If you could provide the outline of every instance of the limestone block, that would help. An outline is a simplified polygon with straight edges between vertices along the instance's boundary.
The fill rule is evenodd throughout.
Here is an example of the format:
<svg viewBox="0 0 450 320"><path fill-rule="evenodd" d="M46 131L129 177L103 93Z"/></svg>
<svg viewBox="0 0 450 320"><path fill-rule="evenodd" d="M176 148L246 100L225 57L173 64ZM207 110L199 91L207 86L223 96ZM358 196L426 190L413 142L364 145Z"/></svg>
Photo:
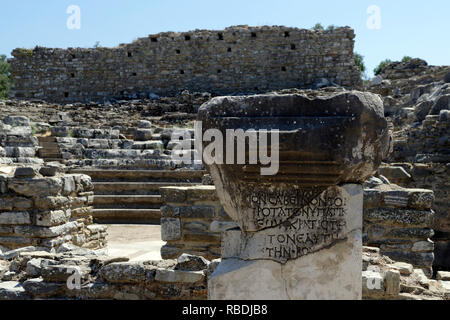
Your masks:
<svg viewBox="0 0 450 320"><path fill-rule="evenodd" d="M8 188L21 195L29 197L53 196L57 196L62 190L63 183L62 183L61 179L54 177L45 177L47 178L31 179L33 180L27 179L26 180L20 179L10 179L8 182Z"/></svg>
<svg viewBox="0 0 450 320"><path fill-rule="evenodd" d="M210 262L201 256L197 256L184 253L185 254L183 254L177 258L177 263L174 270L193 271L199 271L207 269Z"/></svg>
<svg viewBox="0 0 450 320"><path fill-rule="evenodd" d="M382 275L378 272L368 270L370 271L363 271L362 274L362 294L363 296L374 297L379 297L383 295L384 293L384 279Z"/></svg>
<svg viewBox="0 0 450 320"><path fill-rule="evenodd" d="M28 212L1 212L0 215L0 225L22 225L31 224L31 220L30 215Z"/></svg>
<svg viewBox="0 0 450 320"><path fill-rule="evenodd" d="M147 270L142 263L132 262L117 262L108 264L100 269L100 273L103 279L109 282L114 283L141 283L146 281L146 276Z"/></svg>
<svg viewBox="0 0 450 320"><path fill-rule="evenodd" d="M50 227L60 225L66 223L70 217L70 214L63 210L55 210L53 211L48 211L40 212L36 213L36 225L39 226L45 226Z"/></svg>
<svg viewBox="0 0 450 320"><path fill-rule="evenodd" d="M177 283L193 283L200 282L205 280L205 276L203 271L192 271L170 270L160 268L156 270L155 280L160 282Z"/></svg>
<svg viewBox="0 0 450 320"><path fill-rule="evenodd" d="M414 243L411 250L414 252L432 252L434 249L434 242L428 239L425 241L418 241Z"/></svg>
<svg viewBox="0 0 450 320"><path fill-rule="evenodd" d="M386 295L394 296L394 297L398 295L400 292L400 272L396 270L388 270L385 274L384 280L385 290Z"/></svg>
<svg viewBox="0 0 450 320"><path fill-rule="evenodd" d="M322 300L361 299L361 272L362 268L361 255L361 248L354 244L355 239L339 242L331 248L322 249L319 254L304 255L301 259L291 260L284 264L269 260L244 260L233 258L223 260L208 280L208 291L209 299L230 300L246 300L250 299L261 300ZM342 256L348 257L346 261L342 261ZM351 237L359 237L355 234Z"/></svg>
<svg viewBox="0 0 450 320"><path fill-rule="evenodd" d="M389 266L392 267L392 268L397 270L403 275L410 275L413 271L413 265L407 263L401 262L397 262Z"/></svg>
<svg viewBox="0 0 450 320"><path fill-rule="evenodd" d="M376 208L370 209L364 211L364 219L368 221L382 225L392 226L399 227L407 227L414 228L412 227L422 228L431 227L434 215L434 212L430 210L424 211L413 210L405 209L383 208Z"/></svg>
<svg viewBox="0 0 450 320"><path fill-rule="evenodd" d="M71 275L78 274L81 276L79 277L84 277L91 271L86 266L82 266L66 265L60 264L58 265L47 265L42 267L41 272L42 278L47 282L66 282Z"/></svg>
<svg viewBox="0 0 450 320"><path fill-rule="evenodd" d="M15 227L15 233L20 236L36 238L53 238L62 235L68 234L73 231L78 229L78 226L76 222L69 222L62 225L51 227L26 226L19 226Z"/></svg>
<svg viewBox="0 0 450 320"><path fill-rule="evenodd" d="M250 260L259 259L269 259L284 263L289 260L299 258L330 246L348 237L348 234L355 230L362 230L362 188L358 185L345 185L341 187L330 187L312 200L310 206L305 206L302 210L294 205L291 210L298 210L292 216L281 224L258 232L244 233L239 230L229 230L223 234L222 258L237 257ZM285 206L283 210L288 211L289 206ZM314 215L314 219L307 218Z"/></svg>
<svg viewBox="0 0 450 320"><path fill-rule="evenodd" d="M438 271L437 274L437 278L435 279L445 281L450 281L450 272L444 271Z"/></svg>
<svg viewBox="0 0 450 320"><path fill-rule="evenodd" d="M182 239L181 238L181 226L180 219L176 218L161 218L161 237L163 241L176 240Z"/></svg>

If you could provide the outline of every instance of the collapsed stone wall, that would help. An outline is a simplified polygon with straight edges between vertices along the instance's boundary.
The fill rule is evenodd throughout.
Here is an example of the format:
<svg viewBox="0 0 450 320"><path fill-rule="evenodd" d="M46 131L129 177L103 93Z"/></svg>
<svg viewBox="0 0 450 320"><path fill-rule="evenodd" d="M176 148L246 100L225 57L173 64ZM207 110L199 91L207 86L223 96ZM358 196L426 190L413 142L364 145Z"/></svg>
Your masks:
<svg viewBox="0 0 450 320"><path fill-rule="evenodd" d="M92 220L93 186L90 176L79 174L63 174L58 172L58 167L48 165L41 168L37 167L0 167L1 172L0 177L0 245L1 251L29 246L37 247L47 251L56 250L63 244L70 244L90 248L98 248L106 245L106 227L101 225L94 225Z"/></svg>
<svg viewBox="0 0 450 320"><path fill-rule="evenodd" d="M0 261L0 281L0 300L53 299L84 299L149 300L207 300L207 277L209 268L216 264L201 257L184 255L175 260L163 260L131 261L126 257L117 256L113 257L106 255L100 250L75 249L57 253L51 253L39 251L28 251L16 252L8 259ZM9 277L10 272L15 274L14 278Z"/></svg>
<svg viewBox="0 0 450 320"><path fill-rule="evenodd" d="M113 48L103 48L85 49L80 48L54 49L37 47L33 50L17 49L12 51L11 68L12 78L15 84L10 96L17 98L36 99L59 102L94 101L125 97L148 97L152 94L174 94L186 89L192 91L206 91L221 94L227 94L247 92L263 92L269 90L309 86L322 77L341 86L353 87L362 85L360 73L355 65L353 57L354 31L348 27L338 28L331 31L320 31L274 26L254 27L236 26L217 31L199 30L181 33L169 32L156 34Z"/></svg>
<svg viewBox="0 0 450 320"><path fill-rule="evenodd" d="M0 259L0 300L55 299L101 299L134 300L206 300L208 295L207 281L219 264L220 259L209 261L202 257L184 254L176 260L129 261L126 257L110 257L98 251L83 249L68 250L58 253L52 253L22 249L12 252L7 259ZM387 257L380 255L378 248L364 247L362 259L362 281L363 299L410 300L450 300L450 273L439 272L437 280L431 280L426 277L421 269L416 269L410 264L394 261Z"/></svg>

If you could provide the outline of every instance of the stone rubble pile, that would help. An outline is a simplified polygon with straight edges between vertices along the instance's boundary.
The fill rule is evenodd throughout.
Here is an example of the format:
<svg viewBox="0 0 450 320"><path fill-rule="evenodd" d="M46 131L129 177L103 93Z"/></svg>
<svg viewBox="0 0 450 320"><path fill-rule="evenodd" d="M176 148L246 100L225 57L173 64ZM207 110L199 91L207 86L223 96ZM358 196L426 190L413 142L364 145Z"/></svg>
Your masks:
<svg viewBox="0 0 450 320"><path fill-rule="evenodd" d="M363 264L362 281L363 299L370 300L450 300L450 278L448 272L439 272L437 280L429 279L420 268L416 268L411 264L395 261L386 256L380 255L380 249L375 247L363 247Z"/></svg>
<svg viewBox="0 0 450 320"><path fill-rule="evenodd" d="M109 256L105 250L96 250L84 249L74 246L65 246L61 251L54 253L38 251L33 248L26 248L10 251L7 256L0 257L0 300L49 299L78 299L155 300L207 300L207 280L216 269L221 260L217 259L209 261L200 256L183 254L176 260L129 261L128 257ZM410 264L395 261L379 254L379 248L363 247L362 266L363 299L416 300L450 300L450 273L440 272L437 280L429 280L420 269L416 269Z"/></svg>
<svg viewBox="0 0 450 320"><path fill-rule="evenodd" d="M216 264L198 256L182 255L176 260L153 260L132 262L126 257L110 257L105 250L93 250L78 248L73 246L55 253L21 250L23 251L11 253L7 259L0 260L0 286L0 300L31 299L106 299L129 300L161 299L168 300L205 300L207 295L206 278Z"/></svg>

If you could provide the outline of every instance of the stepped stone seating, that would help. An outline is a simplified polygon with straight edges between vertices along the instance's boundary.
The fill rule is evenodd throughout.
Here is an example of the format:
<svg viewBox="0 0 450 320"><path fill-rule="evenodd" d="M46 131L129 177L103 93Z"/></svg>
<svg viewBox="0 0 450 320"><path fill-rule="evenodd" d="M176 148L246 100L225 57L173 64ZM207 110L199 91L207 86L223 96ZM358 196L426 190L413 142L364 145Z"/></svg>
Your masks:
<svg viewBox="0 0 450 320"><path fill-rule="evenodd" d="M201 179L205 172L204 170L191 170L187 169L169 170L144 170L96 169L73 169L72 173L82 173L88 175L92 178L94 186L94 208L93 213L94 221L105 223L152 223L159 224L161 216L160 209L162 203L159 188L170 186L193 186L201 183Z"/></svg>

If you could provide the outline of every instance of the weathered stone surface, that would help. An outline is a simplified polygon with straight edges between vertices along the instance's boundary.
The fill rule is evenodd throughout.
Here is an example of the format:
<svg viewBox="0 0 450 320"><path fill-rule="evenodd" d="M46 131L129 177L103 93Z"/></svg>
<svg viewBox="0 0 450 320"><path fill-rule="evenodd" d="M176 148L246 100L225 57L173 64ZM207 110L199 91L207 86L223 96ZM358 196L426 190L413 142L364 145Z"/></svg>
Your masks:
<svg viewBox="0 0 450 320"><path fill-rule="evenodd" d="M438 270L436 279L439 280L446 281L450 281L450 272L444 271L439 271Z"/></svg>
<svg viewBox="0 0 450 320"><path fill-rule="evenodd" d="M300 259L292 260L283 265L271 260L257 260L247 261L239 259L223 259L208 281L208 293L209 299L246 300L250 298L260 300L264 299L273 300L320 300L361 299L361 248L353 245L355 240L344 240L330 248L326 248L320 251L320 257L313 254L304 256ZM357 238L356 234L348 236ZM343 260L343 256L348 258Z"/></svg>
<svg viewBox="0 0 450 320"><path fill-rule="evenodd" d="M8 183L8 188L12 190L21 195L29 197L50 196L56 196L61 192L62 188L62 180L54 177L49 177L47 178L43 178L30 180L16 179L11 179Z"/></svg>
<svg viewBox="0 0 450 320"><path fill-rule="evenodd" d="M1 213L0 214L0 225L22 225L31 224L30 214L27 212L3 212Z"/></svg>
<svg viewBox="0 0 450 320"><path fill-rule="evenodd" d="M426 211L408 210L402 210L386 208L380 208L374 209L365 210L364 215L364 219L381 225L385 224L390 226L405 227L426 227L430 226L433 220L434 214L431 210Z"/></svg>
<svg viewBox="0 0 450 320"><path fill-rule="evenodd" d="M22 300L27 298L24 288L23 288L21 283L16 281L6 281L4 282L0 282L0 300Z"/></svg>
<svg viewBox="0 0 450 320"><path fill-rule="evenodd" d="M392 267L396 269L401 273L399 274L406 275L410 275L413 271L413 265L407 263L401 262L397 262L393 264L392 263Z"/></svg>
<svg viewBox="0 0 450 320"><path fill-rule="evenodd" d="M177 258L177 263L175 267L175 270L193 271L198 271L207 269L209 262L209 261L204 258L200 256L196 256L187 254L182 254L181 256Z"/></svg>
<svg viewBox="0 0 450 320"><path fill-rule="evenodd" d="M327 186L347 182L362 182L372 175L380 163L389 146L389 137L386 120L383 115L383 105L381 100L375 95L353 91L328 96L312 97L300 95L264 95L244 97L226 97L214 98L199 109L198 120L202 121L202 130L217 129L226 137L226 129L278 129L280 150L279 171L273 176L268 175L261 179L260 165L246 164L206 164L212 176L226 212L239 224L243 231L256 231L281 222L275 222L273 213L259 219L254 216L251 198L266 200L279 194L286 198L295 196L296 188L313 188L296 197L305 205ZM287 212L281 220L287 220L293 212ZM226 151L220 150L226 160ZM208 142L203 142L204 149L208 146Z"/></svg>
<svg viewBox="0 0 450 320"><path fill-rule="evenodd" d="M161 218L161 237L163 241L173 240L177 240L181 238L181 229L180 220L177 218Z"/></svg>
<svg viewBox="0 0 450 320"><path fill-rule="evenodd" d="M155 95L177 93L183 88L200 92L210 91L218 93L267 91L282 88L304 87L313 84L316 79L326 76L327 81L350 87L362 85L360 71L355 65L353 57L354 31L347 27L324 31L305 30L278 26L248 27L250 26L235 26L220 30L198 30L179 33L163 33L147 36L132 43L114 48L73 48L65 50L40 47L28 52L18 49L12 52L14 59L10 62L15 86L11 94L16 97L35 98L66 103L72 101L104 101L104 99L149 97L155 100ZM180 61L185 61L183 66L184 70L180 70ZM143 64L142 61L155 61L151 64ZM158 62L163 56L164 62ZM65 69L61 70L63 64Z"/></svg>
<svg viewBox="0 0 450 320"><path fill-rule="evenodd" d="M38 172L37 168L31 167L18 167L20 168L16 168L15 172L14 177L19 178L31 178L35 176Z"/></svg>
<svg viewBox="0 0 450 320"><path fill-rule="evenodd" d="M142 263L130 262L117 262L115 263L111 263L101 268L100 273L103 279L109 282L116 283L137 283L144 282L146 279L147 270Z"/></svg>
<svg viewBox="0 0 450 320"><path fill-rule="evenodd" d="M194 283L203 281L205 278L204 271L185 271L177 270L157 269L156 272L155 279L156 281L172 283Z"/></svg>
<svg viewBox="0 0 450 320"><path fill-rule="evenodd" d="M387 295L396 296L400 293L400 272L395 270L390 270L385 273L384 283L385 285L385 291Z"/></svg>
<svg viewBox="0 0 450 320"><path fill-rule="evenodd" d="M347 238L352 231L361 229L362 223L362 193L361 186L355 185L345 185L341 187L330 187L311 202L309 206L302 209L301 207L287 220L281 224L255 233L244 233L239 230L229 230L224 233L222 252L222 258L238 257L245 260L269 259L284 263L289 260L298 258L313 253ZM357 243L351 245L357 246Z"/></svg>
<svg viewBox="0 0 450 320"><path fill-rule="evenodd" d="M50 227L60 225L66 223L70 217L70 214L67 214L65 211L61 210L56 210L54 211L50 211L40 212L36 213L36 225L39 226L45 226Z"/></svg>

